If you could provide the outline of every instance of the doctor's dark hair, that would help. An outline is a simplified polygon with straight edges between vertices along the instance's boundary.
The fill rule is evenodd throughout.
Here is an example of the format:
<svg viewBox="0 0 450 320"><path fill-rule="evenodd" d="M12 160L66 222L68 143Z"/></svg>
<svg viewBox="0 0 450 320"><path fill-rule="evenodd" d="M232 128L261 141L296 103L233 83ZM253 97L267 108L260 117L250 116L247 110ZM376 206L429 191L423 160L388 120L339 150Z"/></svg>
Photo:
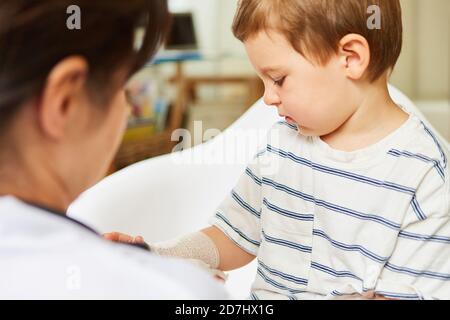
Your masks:
<svg viewBox="0 0 450 320"><path fill-rule="evenodd" d="M274 30L284 35L296 51L320 65L325 65L338 49L340 40L348 34L353 33L361 35L367 40L370 48L370 63L366 74L370 81L375 81L386 71L394 68L401 52L403 40L402 11L399 0L240 0L237 12L234 19L233 30L235 37L244 42L249 38L261 31ZM369 8L379 8L381 28L368 28Z"/></svg>
<svg viewBox="0 0 450 320"><path fill-rule="evenodd" d="M127 71L127 79L150 60L164 40L170 23L167 0L9 0L0 2L0 130L2 130L24 102L39 98L51 70L64 58L75 55L85 57L89 68L86 84L87 93L100 104L106 103L111 99L114 92L113 76L119 71ZM70 30L66 24L72 13L68 8L73 5L79 6L81 14L81 29ZM139 47L136 47L136 34L138 29L145 32Z"/></svg>

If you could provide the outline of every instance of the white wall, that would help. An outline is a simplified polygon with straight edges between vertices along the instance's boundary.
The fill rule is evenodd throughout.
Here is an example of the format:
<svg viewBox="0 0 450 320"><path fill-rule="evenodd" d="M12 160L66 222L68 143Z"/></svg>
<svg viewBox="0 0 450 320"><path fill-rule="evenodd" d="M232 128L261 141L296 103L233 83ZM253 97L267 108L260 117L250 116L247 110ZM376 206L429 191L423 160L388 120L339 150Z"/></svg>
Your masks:
<svg viewBox="0 0 450 320"><path fill-rule="evenodd" d="M450 17L450 0L420 0L418 3L418 13L417 20L418 26L416 27L418 40L417 53L418 70L417 85L418 90L417 95L420 99L441 99L450 96Z"/></svg>
<svg viewBox="0 0 450 320"><path fill-rule="evenodd" d="M404 14L404 42L403 51L396 69L392 78L392 82L409 96L417 100L448 100L450 96L450 0L401 0Z"/></svg>
<svg viewBox="0 0 450 320"><path fill-rule="evenodd" d="M244 48L241 42L234 38L231 29L233 19L237 4L237 0L169 0L170 9L174 12L178 12L189 11L193 12L201 51L207 56L206 62L202 63L186 63L186 71L189 73L209 73L232 74L248 74L254 72L246 56Z"/></svg>
<svg viewBox="0 0 450 320"><path fill-rule="evenodd" d="M196 28L198 33L199 43L202 51L209 53L212 52L217 52L220 43L218 35L221 26L218 22L219 10L219 2L224 1L214 0L170 0L169 4L171 12L179 12L188 11L193 12Z"/></svg>

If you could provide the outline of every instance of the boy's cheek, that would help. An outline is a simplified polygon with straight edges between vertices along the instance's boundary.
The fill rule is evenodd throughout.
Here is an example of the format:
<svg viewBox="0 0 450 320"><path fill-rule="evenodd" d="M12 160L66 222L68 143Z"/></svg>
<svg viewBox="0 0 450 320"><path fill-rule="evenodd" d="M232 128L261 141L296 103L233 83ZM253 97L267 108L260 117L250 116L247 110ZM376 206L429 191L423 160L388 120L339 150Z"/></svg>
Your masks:
<svg viewBox="0 0 450 320"><path fill-rule="evenodd" d="M286 113L297 121L305 122L308 121L311 116L311 111L312 113L313 108L309 106L310 104L306 99L306 101L302 99L301 95L297 95L299 96L295 99L289 99L283 100L282 104Z"/></svg>

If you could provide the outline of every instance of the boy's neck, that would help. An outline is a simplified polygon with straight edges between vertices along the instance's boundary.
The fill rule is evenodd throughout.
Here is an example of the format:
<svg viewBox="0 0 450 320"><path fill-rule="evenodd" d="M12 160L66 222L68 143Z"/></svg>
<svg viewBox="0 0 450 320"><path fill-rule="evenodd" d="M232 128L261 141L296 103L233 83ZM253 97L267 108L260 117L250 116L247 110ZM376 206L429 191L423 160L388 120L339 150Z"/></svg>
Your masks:
<svg viewBox="0 0 450 320"><path fill-rule="evenodd" d="M356 111L351 115L343 125L333 132L320 138L334 149L349 152L365 148L378 142L396 130L409 119L409 115L405 112L394 102L390 96L386 80L382 79L372 84L364 87L360 88Z"/></svg>

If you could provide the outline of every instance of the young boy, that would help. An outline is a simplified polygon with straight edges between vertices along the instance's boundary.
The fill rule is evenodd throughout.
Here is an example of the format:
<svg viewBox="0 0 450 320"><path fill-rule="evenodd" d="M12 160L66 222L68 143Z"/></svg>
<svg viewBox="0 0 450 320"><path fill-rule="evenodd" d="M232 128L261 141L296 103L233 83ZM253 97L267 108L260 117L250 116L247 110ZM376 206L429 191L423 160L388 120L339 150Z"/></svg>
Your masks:
<svg viewBox="0 0 450 320"><path fill-rule="evenodd" d="M252 299L308 299L340 297L405 299L450 298L450 229L448 153L421 120L394 103L388 92L388 78L400 54L402 43L401 7L398 0L241 0L233 28L234 33L245 45L249 58L266 86L264 100L267 105L275 106L286 121L276 124L272 130L278 133L278 139L268 141L211 221L212 227L165 244L152 245L152 250L159 254L201 260L212 268L226 271L242 267L257 258L258 268L251 295ZM374 4L379 10L380 28L370 28L368 8ZM262 164L277 163L276 170L269 173Z"/></svg>

